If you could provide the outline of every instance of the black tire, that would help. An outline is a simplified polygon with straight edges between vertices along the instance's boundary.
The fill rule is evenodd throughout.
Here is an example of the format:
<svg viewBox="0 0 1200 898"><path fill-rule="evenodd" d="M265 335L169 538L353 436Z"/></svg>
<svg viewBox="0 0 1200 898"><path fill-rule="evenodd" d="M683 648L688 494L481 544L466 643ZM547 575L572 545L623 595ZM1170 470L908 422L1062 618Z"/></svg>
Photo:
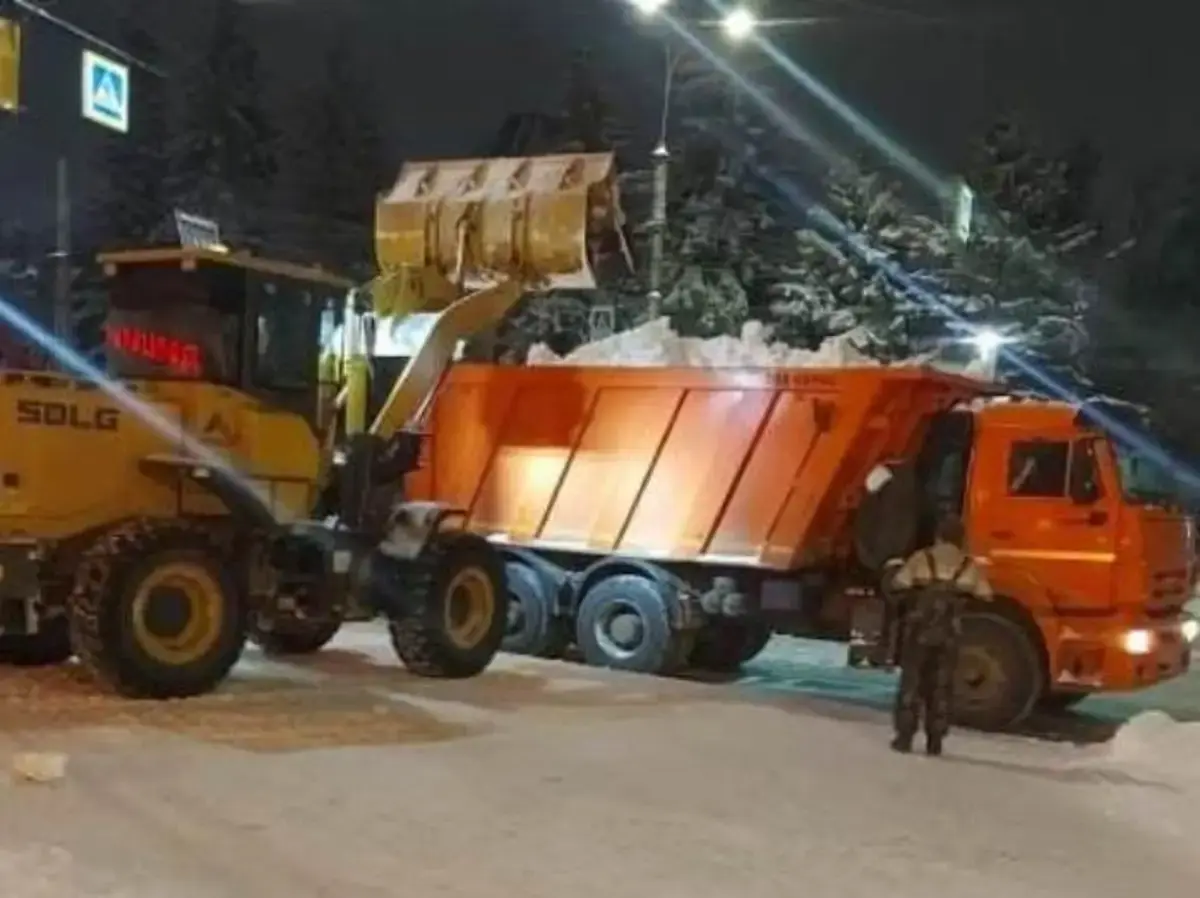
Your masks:
<svg viewBox="0 0 1200 898"><path fill-rule="evenodd" d="M854 517L853 532L856 555L862 565L872 571L882 570L886 562L893 558L905 558L915 550L918 532L919 491L915 472L910 464L888 465L892 477L875 493L865 492Z"/></svg>
<svg viewBox="0 0 1200 898"><path fill-rule="evenodd" d="M1050 714L1059 714L1067 712L1084 700L1089 697L1090 693L1054 692L1043 694L1037 702L1037 709Z"/></svg>
<svg viewBox="0 0 1200 898"><path fill-rule="evenodd" d="M314 654L326 646L338 633L342 624L341 618L300 618L292 616L279 615L268 625L259 614L251 615L248 635L252 642L259 646L265 654L272 656L296 656Z"/></svg>
<svg viewBox="0 0 1200 898"><path fill-rule="evenodd" d="M184 698L211 692L224 681L242 654L247 624L244 598L230 574L229 561L205 533L182 522L138 521L108 532L84 554L69 606L69 627L73 648L85 670L102 686L127 697L155 699ZM152 608L156 588L165 603L185 596L187 619L174 635L153 632ZM172 645L172 640L182 640L194 624L198 629L193 645ZM167 630L179 621L160 620L157 625Z"/></svg>
<svg viewBox="0 0 1200 898"><path fill-rule="evenodd" d="M672 631L669 602L658 584L646 577L633 574L619 574L604 579L585 593L576 616L576 643L588 665L645 673L662 674L672 673L686 662L688 646L683 645L682 636Z"/></svg>
<svg viewBox="0 0 1200 898"><path fill-rule="evenodd" d="M719 673L732 673L759 654L770 640L772 633L770 627L760 621L745 619L724 619L709 624L700 630L689 659L691 665L701 670Z"/></svg>
<svg viewBox="0 0 1200 898"><path fill-rule="evenodd" d="M507 585L508 607L505 637L502 644L503 651L528 656L547 658L561 658L570 643L570 632L564 620L555 616L552 599L540 577L527 565L511 561L505 568Z"/></svg>
<svg viewBox="0 0 1200 898"><path fill-rule="evenodd" d="M63 615L43 622L38 632L32 635L0 634L0 664L18 667L35 667L57 665L70 659L73 654L67 620Z"/></svg>
<svg viewBox="0 0 1200 898"><path fill-rule="evenodd" d="M963 632L958 648L953 706L955 723L985 731L999 731L1013 728L1032 712L1042 692L1042 673L1037 650L1029 636L1018 623L992 613L971 612L963 616Z"/></svg>
<svg viewBox="0 0 1200 898"><path fill-rule="evenodd" d="M394 649L408 671L421 676L440 678L467 678L483 673L500 650L507 624L504 562L499 552L484 539L468 533L446 533L433 536L419 559L406 565L400 576L405 602L418 609L416 613L389 621L389 630ZM455 617L459 606L470 608L466 616L471 623L456 624Z"/></svg>

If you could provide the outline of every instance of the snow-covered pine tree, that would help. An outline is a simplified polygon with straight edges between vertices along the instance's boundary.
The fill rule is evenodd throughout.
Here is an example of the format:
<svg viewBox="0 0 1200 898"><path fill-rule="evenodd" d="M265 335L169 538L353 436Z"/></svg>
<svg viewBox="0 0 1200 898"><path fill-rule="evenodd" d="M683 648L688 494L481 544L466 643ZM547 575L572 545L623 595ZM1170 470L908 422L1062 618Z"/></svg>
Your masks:
<svg viewBox="0 0 1200 898"><path fill-rule="evenodd" d="M672 99L672 152L663 308L679 332L701 336L738 332L747 318L767 318L775 283L783 276L782 266L790 254L790 229L780 214L782 205L771 195L764 171L766 129L752 104L742 103L733 85L704 61L684 56L677 64Z"/></svg>
<svg viewBox="0 0 1200 898"><path fill-rule="evenodd" d="M96 215L102 248L145 245L169 212L170 201L165 193L170 164L168 157L170 135L165 81L139 68L131 70L133 102L129 133L108 135L103 149L102 164L107 183ZM139 60L155 65L161 64L163 54L158 35L161 30L161 5L153 0L130 0L118 24L118 44Z"/></svg>
<svg viewBox="0 0 1200 898"><path fill-rule="evenodd" d="M1081 361L1087 348L1087 313L1096 293L1091 281L1098 275L1096 262L1101 256L1101 227L1091 216L1092 192L1100 163L1094 149L1079 143L1063 156L1050 154L1011 120L1001 120L977 143L968 179L981 198L984 214L960 266L972 293L981 299L989 323L1008 330L1018 341L1013 351L1067 387L1088 383ZM1045 387L1015 366L1008 371L1015 380L1035 388Z"/></svg>
<svg viewBox="0 0 1200 898"><path fill-rule="evenodd" d="M645 308L644 289L632 272L625 276L606 277L594 291L561 291L527 296L499 329L494 350L489 347L485 351L511 361L523 360L530 346L543 342L559 352L565 352L601 334L607 326L619 331L640 321ZM630 170L629 131L602 88L585 50L573 56L565 87L562 111L554 116L523 116L524 122L537 122L536 135L541 140L516 148L523 152L587 152L610 151L617 155L622 201L631 221L628 235L633 238L648 182L641 172ZM504 130L518 131L515 118L509 117Z"/></svg>
<svg viewBox="0 0 1200 898"><path fill-rule="evenodd" d="M1096 304L1091 324L1092 346L1090 370L1100 389L1150 408L1155 429L1191 458L1200 453L1200 426L1196 422L1195 408L1200 397L1200 363L1196 358L1192 336L1200 327L1200 167L1161 174L1158 183L1142 185L1135 196L1119 266L1101 303Z"/></svg>
<svg viewBox="0 0 1200 898"><path fill-rule="evenodd" d="M1095 157L1078 148L1066 159L1049 158L1007 129L993 129L981 143L971 178L985 211L977 216L970 246L958 247L945 214L926 213L905 197L893 179L852 164L828 173L824 207L811 211L786 279L776 286L773 318L781 337L811 342L862 324L879 340L876 352L886 358L906 357L960 341L969 329L990 326L1014 338L1024 357L1069 380L1077 380L1088 294L1079 277L1078 258L1097 241L1097 229L1086 217Z"/></svg>
<svg viewBox="0 0 1200 898"><path fill-rule="evenodd" d="M290 93L291 102L284 108L276 146L279 169L276 192L279 207L287 212L278 216L291 248L339 270L365 276L370 266L369 251L375 199L395 174L394 166L386 156L378 116L374 80L355 48L350 34L342 27L330 33L312 84L296 86Z"/></svg>
<svg viewBox="0 0 1200 898"><path fill-rule="evenodd" d="M216 219L229 240L240 245L257 245L263 229L258 220L276 170L273 130L266 111L259 54L245 6L236 0L212 0L208 32L195 52L174 69L169 84L169 106L175 114L168 156L172 165L165 184L175 206Z"/></svg>
<svg viewBox="0 0 1200 898"><path fill-rule="evenodd" d="M915 209L902 195L896 182L881 172L865 172L862 167L849 163L827 173L823 201L808 209L806 225L796 233L792 258L781 266L782 278L772 286L771 319L779 336L791 342L810 345L857 327L865 327L875 339L874 351L883 358L902 358L931 349L946 333L946 318L972 314L974 304L951 289L955 283L953 243L949 229L937 218Z"/></svg>

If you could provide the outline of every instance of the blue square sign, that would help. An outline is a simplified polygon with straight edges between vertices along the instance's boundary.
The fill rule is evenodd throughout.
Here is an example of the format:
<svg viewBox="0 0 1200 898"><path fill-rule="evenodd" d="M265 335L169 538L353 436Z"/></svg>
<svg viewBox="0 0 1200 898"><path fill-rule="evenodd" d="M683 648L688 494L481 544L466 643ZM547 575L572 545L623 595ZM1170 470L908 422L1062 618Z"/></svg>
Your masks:
<svg viewBox="0 0 1200 898"><path fill-rule="evenodd" d="M91 51L84 51L82 65L82 117L115 131L127 133L129 129L129 70L127 66Z"/></svg>

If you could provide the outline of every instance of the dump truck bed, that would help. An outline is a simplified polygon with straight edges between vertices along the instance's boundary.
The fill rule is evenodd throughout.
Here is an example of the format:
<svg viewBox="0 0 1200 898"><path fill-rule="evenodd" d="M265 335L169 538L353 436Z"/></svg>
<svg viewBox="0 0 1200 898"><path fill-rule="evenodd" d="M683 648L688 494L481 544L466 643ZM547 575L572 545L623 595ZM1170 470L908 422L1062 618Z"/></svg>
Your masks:
<svg viewBox="0 0 1200 898"><path fill-rule="evenodd" d="M619 555L787 570L816 563L849 548L844 521L861 494L864 476L880 461L912 455L929 414L985 391L979 382L919 368L794 369L769 370L457 365L444 380L425 426L429 434L420 470L409 478L413 498L437 499L467 509L471 529L495 539L542 550Z"/></svg>

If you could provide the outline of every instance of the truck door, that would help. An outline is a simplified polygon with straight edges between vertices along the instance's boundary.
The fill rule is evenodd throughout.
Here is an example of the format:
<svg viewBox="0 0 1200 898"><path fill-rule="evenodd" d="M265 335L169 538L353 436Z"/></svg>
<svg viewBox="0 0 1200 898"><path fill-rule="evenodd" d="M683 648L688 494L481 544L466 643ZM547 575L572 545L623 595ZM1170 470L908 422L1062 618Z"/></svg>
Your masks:
<svg viewBox="0 0 1200 898"><path fill-rule="evenodd" d="M988 461L975 469L986 481L973 490L979 501L972 513L972 549L990 561L993 583L997 590L1032 603L1048 602L1061 612L1096 610L1111 607L1115 597L1115 559L1120 506L1116 483L1106 483L1104 472L1097 459L1097 438L1072 432L1061 436L994 438L981 453Z"/></svg>

